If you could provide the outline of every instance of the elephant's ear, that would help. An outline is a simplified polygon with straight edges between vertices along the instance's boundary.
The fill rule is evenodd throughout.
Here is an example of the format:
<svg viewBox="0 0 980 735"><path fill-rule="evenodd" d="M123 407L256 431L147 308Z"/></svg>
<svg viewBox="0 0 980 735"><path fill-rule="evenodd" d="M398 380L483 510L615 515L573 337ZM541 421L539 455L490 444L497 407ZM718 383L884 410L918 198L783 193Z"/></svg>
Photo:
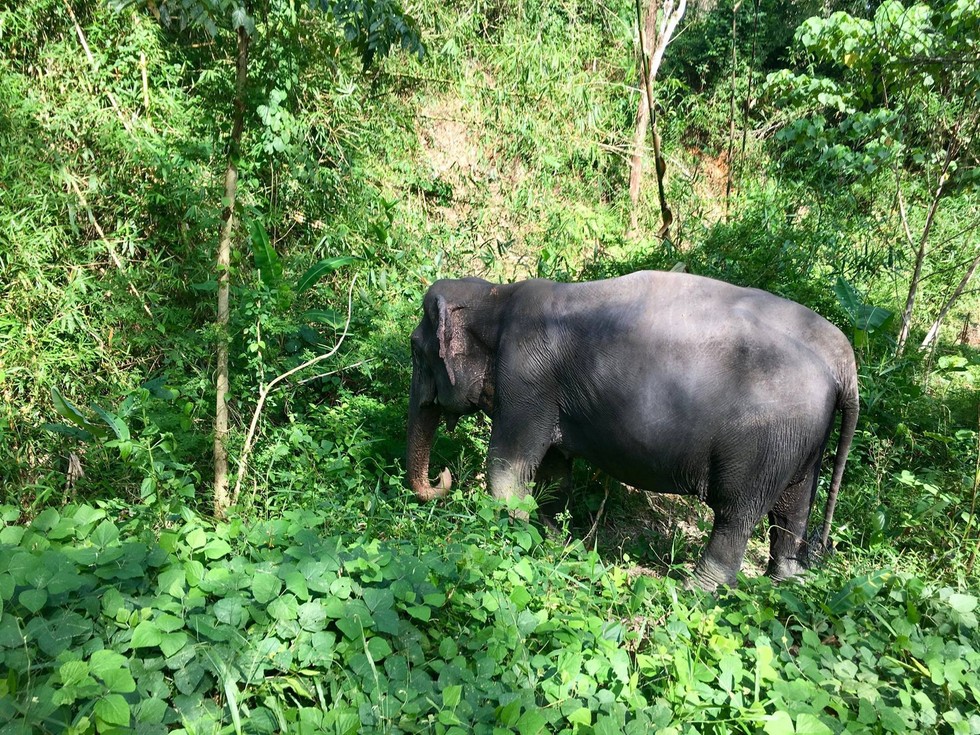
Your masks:
<svg viewBox="0 0 980 735"><path fill-rule="evenodd" d="M455 333L452 312L444 296L438 296L436 301L438 309L438 319L437 336L439 343L439 355L445 364L451 385L456 385L454 364L458 357L458 337Z"/></svg>

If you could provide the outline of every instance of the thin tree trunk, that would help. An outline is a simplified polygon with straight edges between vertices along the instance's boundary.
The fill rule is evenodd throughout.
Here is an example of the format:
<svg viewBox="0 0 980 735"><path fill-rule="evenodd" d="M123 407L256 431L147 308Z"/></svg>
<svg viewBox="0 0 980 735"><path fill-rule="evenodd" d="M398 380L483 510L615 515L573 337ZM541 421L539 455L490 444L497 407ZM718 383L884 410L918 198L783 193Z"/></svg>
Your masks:
<svg viewBox="0 0 980 735"><path fill-rule="evenodd" d="M646 81L649 77L650 71L644 72L644 66L646 62L646 56L641 50L639 63L640 73L640 97L636 117L636 126L633 141L633 151L630 168L629 191L632 204L631 219L631 230L636 231L638 224L638 204L641 186L643 162L643 148L646 137L650 118L649 114L650 108ZM655 44L656 34L656 19L658 7L658 0L652 0L643 24L640 42L642 50L644 37L651 44Z"/></svg>
<svg viewBox="0 0 980 735"><path fill-rule="evenodd" d="M218 331L216 382L216 407L214 449L214 515L223 519L229 506L227 438L229 429L228 410L226 399L229 386L229 371L228 366L229 340L228 336L231 246L236 224L235 209L238 181L237 163L240 155L240 145L244 122L245 101L244 97L248 66L249 36L244 27L238 27L237 34L236 80L232 134L229 143L227 167L225 174L224 198L226 203L217 256L218 286L217 323Z"/></svg>
<svg viewBox="0 0 980 735"><path fill-rule="evenodd" d="M960 282L949 298L940 310L935 320L928 331L923 341L920 346L920 349L925 349L937 338L943 321L955 302L956 302L966 289L980 264L980 254L971 263Z"/></svg>
<svg viewBox="0 0 980 735"><path fill-rule="evenodd" d="M757 64L757 51L759 16L759 0L754 0L753 33L751 60L747 74L748 82L746 95L743 106L743 113L741 147L738 166L740 171L744 165L746 154L749 119L749 113L752 101L754 76L753 72ZM733 164L729 161L730 169Z"/></svg>
<svg viewBox="0 0 980 735"><path fill-rule="evenodd" d="M917 295L922 276L922 272L927 250L928 239L934 219L944 192L945 185L948 179L948 171L955 154L957 147L955 141L951 141L939 176L939 182L933 196L919 241L913 273L911 279L905 306L902 313L902 324L897 342L897 354L902 355L911 330L912 316Z"/></svg>
<svg viewBox="0 0 980 735"><path fill-rule="evenodd" d="M658 0L652 0L644 22L640 24L641 14L640 0L636 0L636 10L640 49L641 87L631 162L629 190L632 204L631 231L635 231L638 223L638 206L642 177L643 145L648 127L652 129L652 137L662 223L658 237L667 238L673 215L666 201L664 182L666 163L662 154L660 137L653 105L652 88L667 46L686 9L687 0L680 0L675 8L673 0L667 0L664 5L663 17L658 27L657 20ZM645 47L651 44L651 52L648 58Z"/></svg>
<svg viewBox="0 0 980 735"><path fill-rule="evenodd" d="M728 216L730 205L730 198L733 181L733 177L735 134L736 90L737 72L737 14L742 0L738 0L733 6L732 13L731 38L732 45L731 50L731 57L732 67L730 99L729 140L727 162L728 169L726 178L725 201L726 217Z"/></svg>

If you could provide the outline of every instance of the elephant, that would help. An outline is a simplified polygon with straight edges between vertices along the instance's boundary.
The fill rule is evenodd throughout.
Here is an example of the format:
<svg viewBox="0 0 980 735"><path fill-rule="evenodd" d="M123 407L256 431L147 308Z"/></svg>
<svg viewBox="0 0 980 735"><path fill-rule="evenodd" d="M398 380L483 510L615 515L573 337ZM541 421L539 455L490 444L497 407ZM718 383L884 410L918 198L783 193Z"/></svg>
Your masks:
<svg viewBox="0 0 980 735"><path fill-rule="evenodd" d="M770 546L767 574L776 581L799 578L806 569L810 551L805 534L816 495L822 457L839 412L840 428L820 543L825 546L859 412L856 360L850 342L838 328L812 310L771 293L682 272L640 271L612 279L563 284L541 279L499 285L477 278L437 280L424 295L422 319L411 335L412 366L407 435L407 482L421 502L445 495L453 482L447 468L433 486L429 477L431 447L442 419L451 432L461 416L482 411L492 420L486 469L489 489L495 498L523 497L542 474L567 474L577 456L624 483L644 490L697 496L713 510L713 529L690 582L709 590L721 585L734 586L753 528L768 515Z"/></svg>

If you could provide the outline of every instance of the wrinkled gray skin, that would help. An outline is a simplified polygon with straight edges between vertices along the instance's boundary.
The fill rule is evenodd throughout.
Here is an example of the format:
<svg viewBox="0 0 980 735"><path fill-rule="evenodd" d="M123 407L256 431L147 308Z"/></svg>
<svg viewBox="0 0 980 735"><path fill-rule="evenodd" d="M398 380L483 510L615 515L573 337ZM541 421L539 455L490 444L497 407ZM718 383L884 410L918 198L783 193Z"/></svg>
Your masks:
<svg viewBox="0 0 980 735"><path fill-rule="evenodd" d="M646 490L696 495L715 512L711 536L693 574L703 588L734 584L752 528L768 513L771 546L767 573L778 580L800 576L807 556L806 528L815 497L822 454L839 410L842 419L823 531L824 545L859 410L855 358L848 340L835 326L804 306L761 291L682 273L638 272L614 280L564 285L540 279L500 286L478 279L440 280L425 294L422 320L411 336L413 364L408 431L408 480L416 495L423 501L445 494L452 482L447 469L434 487L429 480L429 454L440 419L452 430L461 416L483 410L493 420L488 459L489 486L494 497L523 496L531 481L567 476L572 457L581 457L624 483Z"/></svg>

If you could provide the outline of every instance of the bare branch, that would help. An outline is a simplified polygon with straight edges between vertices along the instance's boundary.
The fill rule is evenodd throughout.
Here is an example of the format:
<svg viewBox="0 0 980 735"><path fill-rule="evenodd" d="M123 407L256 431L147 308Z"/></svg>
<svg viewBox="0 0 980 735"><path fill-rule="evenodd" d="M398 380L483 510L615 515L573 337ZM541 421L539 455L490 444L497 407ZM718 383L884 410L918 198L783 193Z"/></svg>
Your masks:
<svg viewBox="0 0 980 735"><path fill-rule="evenodd" d="M279 375L260 390L259 397L249 427L242 450L237 473L236 483L230 499L229 505L235 505L239 497L249 455L254 442L256 429L267 398L270 393L277 385L295 374L336 354L347 336L352 315L352 294L357 279L356 274L351 281L348 297L348 312L346 322L342 333L338 341L330 351L326 353L313 358Z"/></svg>
<svg viewBox="0 0 980 735"><path fill-rule="evenodd" d="M636 20L640 53L641 79L642 83L630 177L630 194L633 205L631 230L635 230L637 222L637 207L642 169L642 143L645 137L648 123L652 131L653 145L662 223L658 237L667 238L674 216L667 203L664 185L666 162L661 150L661 143L653 100L652 88L666 49L686 9L687 0L679 0L675 8L674 0L666 0L663 9L663 17L658 27L656 22L657 6L654 0L647 12L646 23L643 19L640 0L635 0ZM656 30L656 41L648 59L644 40Z"/></svg>
<svg viewBox="0 0 980 735"><path fill-rule="evenodd" d="M901 189L901 182L899 179L896 183L896 195L900 217L904 232L910 246L915 248L916 244L908 223L906 208Z"/></svg>
<svg viewBox="0 0 980 735"><path fill-rule="evenodd" d="M911 330L911 319L927 251L928 239L940 202L945 192L945 186L949 179L949 169L958 151L958 146L955 141L951 141L946 151L946 156L939 177L939 181L928 210L925 223L919 241L913 273L910 282L906 303L901 316L902 324L897 342L897 354L902 355Z"/></svg>

